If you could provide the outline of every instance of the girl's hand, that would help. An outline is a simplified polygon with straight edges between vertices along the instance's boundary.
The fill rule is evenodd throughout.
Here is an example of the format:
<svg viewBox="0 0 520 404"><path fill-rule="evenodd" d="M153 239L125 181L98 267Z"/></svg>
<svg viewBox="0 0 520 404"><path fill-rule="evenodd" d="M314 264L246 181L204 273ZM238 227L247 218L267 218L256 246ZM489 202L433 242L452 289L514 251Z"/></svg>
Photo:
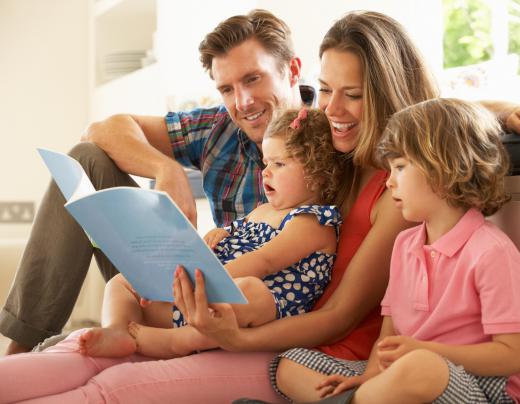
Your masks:
<svg viewBox="0 0 520 404"><path fill-rule="evenodd" d="M208 304L202 272L196 269L195 289L193 289L192 283L183 267L178 266L176 270L173 287L173 291L176 307L180 310L188 324L193 327L203 334L214 339L217 344L224 348L229 347L233 340L234 335L239 331L239 328L235 313L230 304Z"/></svg>
<svg viewBox="0 0 520 404"><path fill-rule="evenodd" d="M338 394L342 392L358 386L364 383L369 377L364 375L358 376L354 376L350 377L339 375L331 375L324 378L316 387L316 390L320 393L320 398L324 398Z"/></svg>
<svg viewBox="0 0 520 404"><path fill-rule="evenodd" d="M225 230L221 228L217 228L210 230L203 238L207 245L212 249L214 249L219 242L225 238L230 236L230 234Z"/></svg>
<svg viewBox="0 0 520 404"><path fill-rule="evenodd" d="M379 369L382 371L390 366L395 361L409 352L425 347L424 342L418 340L407 336L387 336L377 343L377 353L379 361Z"/></svg>

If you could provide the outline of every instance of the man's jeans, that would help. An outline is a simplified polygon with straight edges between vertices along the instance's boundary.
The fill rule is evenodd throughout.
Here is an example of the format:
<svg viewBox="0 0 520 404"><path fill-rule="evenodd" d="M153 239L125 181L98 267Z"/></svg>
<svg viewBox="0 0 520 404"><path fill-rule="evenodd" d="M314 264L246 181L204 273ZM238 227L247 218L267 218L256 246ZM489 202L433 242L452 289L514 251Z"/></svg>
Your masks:
<svg viewBox="0 0 520 404"><path fill-rule="evenodd" d="M4 307L0 313L0 333L26 347L32 347L47 338L60 333L70 316L86 276L93 254L106 282L118 272L100 250L94 249L82 229L64 208L65 200L56 184L52 181L44 196L32 227L31 233L16 274L15 279ZM98 147L92 143L84 142L75 146L69 154L80 162L96 189L100 189L118 186L138 186L128 174L121 171L109 157Z"/></svg>

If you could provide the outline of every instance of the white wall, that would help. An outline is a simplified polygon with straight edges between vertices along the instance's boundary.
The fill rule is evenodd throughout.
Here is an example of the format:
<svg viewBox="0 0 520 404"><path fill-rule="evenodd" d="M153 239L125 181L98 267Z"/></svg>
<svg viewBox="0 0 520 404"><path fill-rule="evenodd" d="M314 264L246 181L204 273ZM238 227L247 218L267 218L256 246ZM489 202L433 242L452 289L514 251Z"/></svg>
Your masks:
<svg viewBox="0 0 520 404"><path fill-rule="evenodd" d="M321 2L314 0L249 0L245 1L225 0L218 2L209 2L205 0L192 0L188 2L179 3L168 0L159 0L157 31L161 34L158 40L159 57L166 61L166 68L163 73L167 92L175 99L196 99L207 94L209 88L213 89L214 85L201 68L197 49L201 40L219 21L232 15L245 13L253 8L265 8L285 20L292 29L296 53L301 57L303 77L311 79L317 75L319 68L318 51L319 45L324 35L333 22L352 10L372 10L385 13L395 18L404 25L424 55L431 68L437 73L442 70L442 17L441 0L423 0L419 2L415 0L328 0ZM212 92L212 97L218 97L217 92ZM199 11L204 8L206 12L201 15Z"/></svg>
<svg viewBox="0 0 520 404"><path fill-rule="evenodd" d="M89 37L89 0L0 0L0 135L3 142L0 152L0 201L39 201L50 178L34 149L39 146L65 151L77 141L89 118L100 118L112 113L130 110L126 103L135 98L127 96L123 88L116 92L122 100L114 99L113 89L109 92L98 91L89 114ZM244 13L255 7L269 9L282 18L292 27L297 53L302 57L304 77L312 78L318 71L318 46L324 34L331 24L351 9L370 9L388 13L403 23L424 52L432 67L440 66L442 57L440 0L328 0L320 4L315 0L224 0L220 2L157 0L158 16L157 29L161 34L156 45L163 63L157 68L153 85L164 86L164 96L149 85L142 89L142 97L148 100L149 110L130 112L151 113L156 110L161 114L167 105L166 94L173 96L173 101L190 98L196 101L209 94L218 100L214 85L200 66L197 49L200 41L219 21L233 14ZM0 238L28 226L0 224ZM116 84L123 86L125 81L120 79Z"/></svg>
<svg viewBox="0 0 520 404"><path fill-rule="evenodd" d="M0 7L0 172L0 201L39 201L50 178L34 148L40 146L65 151L78 140L80 133L87 124L88 108L87 21L88 0L0 0ZM0 224L0 237L16 236L25 226Z"/></svg>

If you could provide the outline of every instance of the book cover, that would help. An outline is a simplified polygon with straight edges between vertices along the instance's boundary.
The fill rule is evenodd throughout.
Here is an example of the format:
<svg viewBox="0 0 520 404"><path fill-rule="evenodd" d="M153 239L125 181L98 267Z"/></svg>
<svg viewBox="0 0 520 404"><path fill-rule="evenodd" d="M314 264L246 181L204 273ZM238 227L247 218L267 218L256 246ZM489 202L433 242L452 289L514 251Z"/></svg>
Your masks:
<svg viewBox="0 0 520 404"><path fill-rule="evenodd" d="M130 187L117 187L96 191L80 164L68 155L38 148L39 152L67 201L65 207L110 260L127 279L141 296L149 300L173 302L172 284L175 267L179 264L185 267L193 281L196 267L204 273L208 302L248 303L245 298L221 263L166 192Z"/></svg>

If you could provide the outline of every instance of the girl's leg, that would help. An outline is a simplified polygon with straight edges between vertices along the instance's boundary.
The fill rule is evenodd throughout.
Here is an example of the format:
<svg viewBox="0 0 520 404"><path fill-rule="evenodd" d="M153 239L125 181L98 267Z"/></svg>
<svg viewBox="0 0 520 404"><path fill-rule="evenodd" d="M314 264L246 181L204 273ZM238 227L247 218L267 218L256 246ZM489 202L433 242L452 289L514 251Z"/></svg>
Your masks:
<svg viewBox="0 0 520 404"><path fill-rule="evenodd" d="M449 369L445 360L439 355L427 350L417 350L406 354L377 376L367 381L356 391L352 403L359 404L380 403L384 396L384 402L390 404L418 404L433 401L442 394L448 385L449 377Z"/></svg>
<svg viewBox="0 0 520 404"><path fill-rule="evenodd" d="M233 306L240 327L255 327L266 323L276 319L277 310L273 295L261 279L250 276L249 277L235 278L235 282L248 300L248 304L241 305L237 304Z"/></svg>
<svg viewBox="0 0 520 404"><path fill-rule="evenodd" d="M60 404L65 403L92 403L103 402L133 404L174 402L178 404L208 403L217 404L227 404L240 397L253 397L273 403L281 403L286 402L278 396L271 387L267 370L274 353L234 353L217 350L164 361L150 361L142 363L126 363L107 369L91 379L85 386L59 395L55 395L32 401L30 403Z"/></svg>
<svg viewBox="0 0 520 404"><path fill-rule="evenodd" d="M212 339L203 335L193 328L188 326L177 328L158 328L145 326L132 322L129 326L129 332L137 342L137 352L147 356L165 359L188 355L194 351L211 349L219 347ZM243 327L257 326L276 319L276 308L272 294L260 279L252 277L236 278L235 281L250 303L243 305L233 305L239 325Z"/></svg>
<svg viewBox="0 0 520 404"><path fill-rule="evenodd" d="M171 325L171 305L167 303L154 302L145 308L141 307L139 301L139 296L134 292L129 282L120 274L112 278L105 287L102 312L102 327L90 328L79 337L79 352L90 356L105 357L122 357L134 353L136 349L136 343L133 337L128 333L128 325L129 321L141 322L158 327Z"/></svg>

